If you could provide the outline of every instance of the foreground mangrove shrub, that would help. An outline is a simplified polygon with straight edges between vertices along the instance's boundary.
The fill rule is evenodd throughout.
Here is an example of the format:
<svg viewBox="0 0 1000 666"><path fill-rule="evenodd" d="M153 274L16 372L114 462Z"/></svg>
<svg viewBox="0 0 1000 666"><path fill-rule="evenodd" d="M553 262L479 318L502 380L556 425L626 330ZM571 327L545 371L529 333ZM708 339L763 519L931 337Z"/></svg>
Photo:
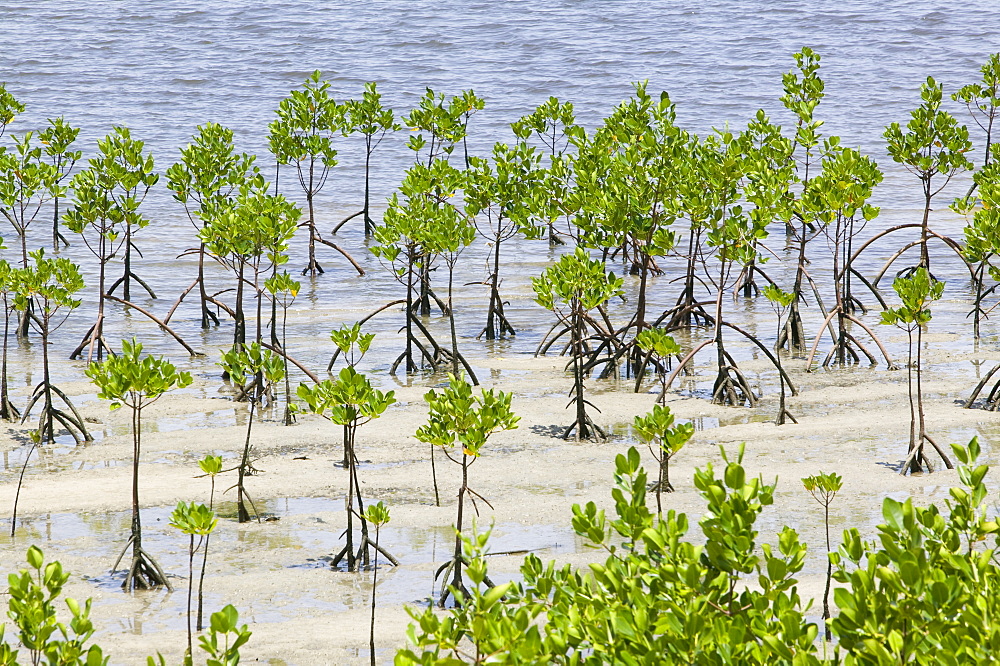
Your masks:
<svg viewBox="0 0 1000 666"><path fill-rule="evenodd" d="M44 663L63 666L105 666L109 661L99 646L90 641L96 629L90 619L91 599L82 604L71 598L64 599L71 616L66 623L59 619L56 602L70 576L57 560L46 564L42 550L31 545L26 554L27 568L8 575L8 617L16 632L16 639L12 642L5 633L6 627L0 623L0 666ZM239 614L231 604L212 614L209 631L198 639L204 653L206 666L234 666L240 662L239 648L246 644L252 634L245 625L239 625ZM156 658L147 657L147 666L164 666L167 662L159 653ZM184 659L185 664L194 664L189 648ZM138 663L132 654L129 663Z"/></svg>
<svg viewBox="0 0 1000 666"><path fill-rule="evenodd" d="M985 511L987 465L974 466L980 447L975 439L967 447L953 446L963 487L953 488L944 510L886 498L877 543L864 542L857 529L846 530L838 552L830 553L838 612L830 625L838 644L829 657L817 647L818 625L807 620L796 583L807 549L794 529L784 527L773 544L758 544L754 522L773 497L775 485L748 478L740 456L726 462L720 479L711 465L695 473L695 485L708 504L695 543L687 540L688 518L671 510L659 521L646 506L647 477L635 449L617 457L614 489L615 517L609 518L592 503L574 506L573 526L577 533L609 555L585 573L528 555L521 569L523 581L488 587L484 554L488 533L465 540L469 590L454 590L459 604L447 613L410 611L416 622L408 631L411 647L397 652L396 666L474 664L983 664L1000 652L1000 569L995 558L1000 527Z"/></svg>

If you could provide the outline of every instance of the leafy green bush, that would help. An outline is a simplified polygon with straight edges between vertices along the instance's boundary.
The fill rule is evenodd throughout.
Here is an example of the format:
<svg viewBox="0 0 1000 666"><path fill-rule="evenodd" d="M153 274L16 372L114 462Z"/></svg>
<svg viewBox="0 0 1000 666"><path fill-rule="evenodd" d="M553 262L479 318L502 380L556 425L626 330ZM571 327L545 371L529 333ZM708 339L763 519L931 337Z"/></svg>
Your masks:
<svg viewBox="0 0 1000 666"><path fill-rule="evenodd" d="M777 534L777 545L758 544L754 523L763 509L772 503L775 485L746 477L742 447L736 460L726 458L720 479L711 464L695 473L695 485L707 503L697 544L687 539L688 518L671 510L659 521L646 506L647 478L635 449L617 457L614 489L615 517L609 518L592 503L573 506L574 531L608 553L606 560L583 572L529 555L520 569L524 580L489 588L484 553L489 533L465 540L464 551L471 588L454 592L460 603L446 614L411 610L410 647L397 652L395 665L530 664L974 664L990 662L1000 651L1000 571L996 557L1000 524L985 511L987 465L974 466L981 448L975 438L967 447L953 446L963 487L952 488L944 510L886 498L877 542L865 542L857 529L846 530L839 552L830 553L838 612L830 625L838 643L830 659L818 656L818 625L806 620L795 576L801 571L807 548L789 526Z"/></svg>

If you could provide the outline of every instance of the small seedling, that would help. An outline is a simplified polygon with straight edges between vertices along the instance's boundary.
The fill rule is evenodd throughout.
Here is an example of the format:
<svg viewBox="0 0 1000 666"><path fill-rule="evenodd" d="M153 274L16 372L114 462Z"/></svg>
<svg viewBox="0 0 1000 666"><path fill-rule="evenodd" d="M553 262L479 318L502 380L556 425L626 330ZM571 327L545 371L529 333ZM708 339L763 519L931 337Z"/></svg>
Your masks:
<svg viewBox="0 0 1000 666"><path fill-rule="evenodd" d="M669 335L661 328L648 328L643 330L636 336L635 341L641 351L646 355L640 363L640 368L645 368L648 363L652 362L661 386L657 401L665 405L666 398L666 384L667 372L670 368L671 358L679 355L681 351L680 347L675 341L673 337ZM636 391L638 392L643 373L639 372L636 379Z"/></svg>
<svg viewBox="0 0 1000 666"><path fill-rule="evenodd" d="M375 646L375 625L377 578L378 566L377 559L379 547L380 528L389 522L390 518L389 510L380 500L378 503L367 507L364 517L375 529L375 549L373 565L372 593L370 631L370 666L375 666L376 661Z"/></svg>
<svg viewBox="0 0 1000 666"><path fill-rule="evenodd" d="M826 550L828 554L832 552L831 548L829 510L831 504L842 487L842 478L833 472L828 474L820 472L820 474L803 478L802 481L805 488L824 509L824 522L826 545ZM827 641L832 640L832 635L828 620L831 618L829 600L833 568L833 563L828 556L826 579L823 600L823 619L826 626L825 633Z"/></svg>
<svg viewBox="0 0 1000 666"><path fill-rule="evenodd" d="M222 472L222 457L208 455L199 462L200 470L210 477L211 483L210 500L208 506L210 510L214 509L215 477ZM196 627L199 632L203 629L203 587L206 570L211 533L205 535L202 565L199 578L197 615L196 616Z"/></svg>
<svg viewBox="0 0 1000 666"><path fill-rule="evenodd" d="M770 303L777 316L777 338L780 339L782 331L787 323L782 320L796 299L795 293L785 292L774 284L767 284L762 292ZM786 409L786 393L785 376L782 371L781 352L776 343L775 354L780 384L780 400L778 414L775 421L776 425L784 425L787 419L797 424L796 418Z"/></svg>
<svg viewBox="0 0 1000 666"><path fill-rule="evenodd" d="M690 423L683 423L673 427L675 419L669 407L656 404L651 412L644 416L635 416L634 429L639 438L646 443L658 464L658 479L653 488L656 494L657 514L662 517L661 492L673 492L674 489L669 480L669 461L690 439L694 433L694 426Z"/></svg>
<svg viewBox="0 0 1000 666"><path fill-rule="evenodd" d="M191 618L194 575L194 558L196 553L205 544L208 537L217 525L217 519L213 511L206 505L193 503L189 505L182 501L177 506L171 516L170 525L176 528L190 537L189 548L189 567L187 601L187 646L185 656L186 663L192 659L192 635ZM207 558L207 549L204 553L203 563ZM199 585L199 605L201 600L201 590Z"/></svg>
<svg viewBox="0 0 1000 666"><path fill-rule="evenodd" d="M335 568L342 559L346 559L348 571L356 571L360 566L368 566L370 547L383 554L394 564L399 563L393 556L380 547L376 547L369 537L357 468L356 434L359 427L382 415L389 406L395 402L394 391L383 392L374 388L366 376L356 371L352 365L340 370L337 380L325 380L313 386L299 385L298 395L312 413L320 415L334 423L343 426L344 468L348 475L348 488L345 503L345 510L347 515L346 544L331 562ZM362 535L358 549L354 549L354 517L360 517Z"/></svg>
<svg viewBox="0 0 1000 666"><path fill-rule="evenodd" d="M443 576L438 606L443 607L449 595L466 594L462 574L463 560L462 551L462 534L465 502L468 497L478 516L477 498L493 508L483 496L468 486L468 468L478 460L482 448L493 434L501 431L515 429L520 418L511 411L512 394L508 393L482 390L480 397L473 397L470 384L462 378L451 375L448 387L439 393L433 389L424 395L430 409L428 422L414 433L418 440L440 446L448 459L462 467L462 480L458 492L455 548L453 558L438 569L436 576ZM452 453L457 444L461 449L461 457L455 457Z"/></svg>
<svg viewBox="0 0 1000 666"><path fill-rule="evenodd" d="M922 335L924 326L931 320L930 303L941 298L945 284L933 279L927 269L920 265L910 277L899 277L894 280L893 287L902 302L900 307L883 311L881 324L894 325L908 333L908 359L907 368L910 409L909 453L898 471L901 475L923 471L932 472L933 468L923 449L925 442L930 444L938 453L948 469L954 468L948 457L927 433L922 397L921 374ZM914 359L914 332L916 332L916 354Z"/></svg>

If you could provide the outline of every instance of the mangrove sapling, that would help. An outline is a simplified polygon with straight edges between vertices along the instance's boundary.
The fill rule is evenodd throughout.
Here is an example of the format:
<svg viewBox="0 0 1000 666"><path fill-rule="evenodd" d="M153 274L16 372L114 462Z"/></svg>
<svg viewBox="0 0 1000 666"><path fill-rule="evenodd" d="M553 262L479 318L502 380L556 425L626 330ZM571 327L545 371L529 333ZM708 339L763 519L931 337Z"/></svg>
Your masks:
<svg viewBox="0 0 1000 666"><path fill-rule="evenodd" d="M81 303L72 296L85 286L79 268L66 258L49 259L44 257L44 249L29 254L36 265L9 271L7 277L9 288L14 290L14 309L22 313L33 312L33 316L27 319L40 336L42 347L42 381L35 387L21 416L22 425L29 417L36 404L41 401L37 429L31 433L32 444L25 457L16 487L11 524L11 537L14 537L19 496L28 463L37 446L55 441L57 422L67 430L77 444L94 439L87 429L84 421L68 396L51 382L49 348L49 336L64 323L72 311ZM68 411L56 406L54 397L58 397ZM68 310L61 318L57 317L62 309Z"/></svg>
<svg viewBox="0 0 1000 666"><path fill-rule="evenodd" d="M681 280L683 285L674 306L666 310L652 325L662 326L669 331L679 329L690 330L695 326L710 324L714 320L705 307L715 302L698 300L697 286L709 287L699 275L705 269L710 250L705 243L708 230L706 221L713 213L715 204L711 192L701 184L712 175L713 148L692 134L684 150L680 151L680 159L676 165L676 169L683 172L675 184L678 194L679 214L687 219L687 249L682 254L686 265Z"/></svg>
<svg viewBox="0 0 1000 666"><path fill-rule="evenodd" d="M62 181L71 175L83 152L70 150L81 129L73 127L62 117L48 120L49 126L39 133L39 138L44 147L43 153L55 170L54 183L57 187L52 191L53 199L53 216L52 237L53 249L57 251L61 244L68 247L70 243L59 230L60 220L60 200L64 195L64 190L58 187Z"/></svg>
<svg viewBox="0 0 1000 666"><path fill-rule="evenodd" d="M882 174L875 162L855 149L828 145L823 162L823 172L810 180L800 199L802 215L824 231L831 249L834 286L836 301L818 331L806 363L807 370L811 370L814 354L825 331L830 331L833 346L823 361L824 368L834 364L842 366L861 362L860 351L873 366L877 364L876 358L849 328L848 323L856 325L869 335L882 354L890 369L894 369L895 365L877 335L854 314L857 310L867 311L852 291L852 276L863 279L851 265L853 239L872 220L879 214L879 208L868 203L874 189L882 180ZM877 298L884 303L877 290L871 289Z"/></svg>
<svg viewBox="0 0 1000 666"><path fill-rule="evenodd" d="M320 415L335 424L343 426L344 446L348 479L345 506L347 525L345 533L347 543L332 560L331 566L336 567L342 560L346 560L347 570L353 572L369 565L370 549L383 554L395 565L398 560L370 539L358 475L358 463L356 441L357 430L363 425L381 416L389 406L395 402L394 391L383 392L374 388L366 376L356 371L352 365L340 370L336 380L324 380L313 386L301 384L296 392L310 412ZM354 516L360 519L361 536L358 547L354 548Z"/></svg>
<svg viewBox="0 0 1000 666"><path fill-rule="evenodd" d="M602 550L607 557L586 571L528 554L515 581L493 587L487 585L486 533L465 540L464 554L470 590L445 615L432 608L410 612L414 620L408 634L413 647L397 652L397 666L505 663L556 664L700 664L710 662L747 666L816 665L818 626L805 618L808 607L799 596L798 585L807 550L795 530L787 527L777 535L776 544L759 544L755 524L764 509L773 503L775 486L750 476L739 461L727 461L719 479L711 466L696 473L695 486L708 504L697 533L689 535L689 516L670 510L659 520L647 505L647 476L636 448L616 456L612 511L599 510L595 502L573 506L572 528L590 547ZM948 558L955 568L974 569L964 560ZM877 631L877 612L869 612L873 627ZM897 612L901 617L909 607L901 603ZM931 584L922 588L931 602ZM882 582L874 572L867 581ZM895 552L908 553L904 544Z"/></svg>
<svg viewBox="0 0 1000 666"><path fill-rule="evenodd" d="M1000 53L995 53L990 55L980 70L982 74L981 80L964 86L952 95L952 99L965 104L973 121L985 133L983 167L988 166L992 161L993 127L1000 113ZM972 196L978 186L975 181L964 198L956 200L956 205L961 206L973 204Z"/></svg>
<svg viewBox="0 0 1000 666"><path fill-rule="evenodd" d="M501 248L503 243L521 234L530 239L540 239L545 229L535 223L539 210L544 209L543 172L538 151L524 143L517 144L512 148L498 142L492 150L492 161L476 157L471 157L463 194L466 215L474 221L476 231L490 246L489 274L484 282L490 289L485 326L477 337L485 336L489 340L515 335L516 331L504 313L504 300L500 293Z"/></svg>
<svg viewBox="0 0 1000 666"><path fill-rule="evenodd" d="M636 335L635 342L638 347L645 355L643 366L652 364L660 383L660 389L657 402L665 404L666 398L666 386L667 372L670 368L671 358L676 357L680 358L681 349L672 336L668 335L662 328L646 328ZM635 392L639 391L643 376L640 372L636 378Z"/></svg>
<svg viewBox="0 0 1000 666"><path fill-rule="evenodd" d="M679 170L676 165L683 160L688 141L686 135L674 125L674 107L665 91L655 100L646 90L645 82L636 85L636 95L621 103L588 142L581 142L575 162L576 189L573 195L581 199L575 220L582 245L620 256L624 271L639 277L634 313L625 325L617 329L608 322L606 339L597 341L583 370L588 373L602 366L600 378L619 376L619 366L624 363L625 377L644 375L647 356L636 346L635 336L648 327L647 294L651 276L662 273L655 261L672 251L677 238L670 227L679 215L677 184Z"/></svg>
<svg viewBox="0 0 1000 666"><path fill-rule="evenodd" d="M357 322L351 325L343 324L340 329L331 330L330 338L337 346L326 371L331 372L334 365L339 356L343 355L348 367L355 368L367 353L375 337L375 333L361 333L361 322ZM348 445L349 439L347 430L348 426L344 425L344 455L341 465L346 469L350 464L350 453Z"/></svg>
<svg viewBox="0 0 1000 666"><path fill-rule="evenodd" d="M471 386L462 378L450 375L448 387L439 392L432 389L424 395L429 407L428 422L416 431L415 436L420 441L440 446L448 459L462 467L462 481L458 490L455 547L453 558L439 569L435 575L443 578L438 604L443 607L449 596L467 596L462 574L464 561L462 535L465 503L468 498L478 516L477 498L493 508L483 496L468 486L469 467L479 458L482 448L494 433L517 428L520 418L511 411L512 393L483 389L480 396L473 396ZM462 449L460 458L453 454L457 444Z"/></svg>
<svg viewBox="0 0 1000 666"><path fill-rule="evenodd" d="M795 172L789 182L798 184L799 196L795 196L790 186L785 214L786 231L797 248L796 270L792 290L795 297L790 306L786 327L779 336L778 347L801 348L805 345L805 334L799 305L805 301L806 286L811 286L821 308L818 291L806 269L808 263L807 246L824 228L801 209L803 193L808 190L819 157L828 153L828 148L837 145L838 139L832 136L821 148L819 128L824 122L815 119L814 112L824 96L824 81L819 77L820 56L807 47L793 55L797 68L782 75L784 94L780 99L783 105L796 116L795 134L791 141L790 159L794 160ZM815 154L820 147L820 155Z"/></svg>
<svg viewBox="0 0 1000 666"><path fill-rule="evenodd" d="M9 277L16 291L13 307L22 313L33 312L29 321L41 338L42 352L42 380L35 388L22 414L22 424L30 417L33 408L40 401L41 407L38 413L38 427L33 438L36 443L55 442L56 422L62 425L78 443L92 440L84 421L66 394L52 383L50 372L49 343L51 336L66 320L71 312L80 305L80 301L72 297L85 286L79 267L66 258L46 258L42 248L29 254L35 265L13 271ZM55 406L54 397L58 397L68 409L68 412Z"/></svg>
<svg viewBox="0 0 1000 666"><path fill-rule="evenodd" d="M470 164L466 141L469 120L476 111L485 107L485 101L475 95L474 91L468 90L449 98L428 88L416 107L403 120L406 125L418 133L411 136L406 146L415 153L415 167L424 167L434 173L445 176L449 175L445 168L458 142L463 142L465 169L469 170ZM445 311L446 307L431 289L432 257L418 257L414 266L417 273L418 296L412 305L423 316L430 315L432 298ZM436 196L452 197L454 192L443 182L431 192ZM412 173L421 174L420 168L412 168L407 174L408 181ZM425 164L420 153L426 147L428 151ZM423 132L430 134L430 141L424 138ZM455 180L451 177L440 180ZM413 189L406 195L411 197Z"/></svg>
<svg viewBox="0 0 1000 666"><path fill-rule="evenodd" d="M558 262L546 269L541 276L532 278L532 287L536 294L536 303L555 313L561 324L567 327L571 333L571 365L573 370L574 384L569 394L571 399L567 406L575 406L575 421L563 431L562 438L567 439L575 431L577 441L588 439L602 440L605 436L603 430L594 423L587 411L587 406L598 409L584 397L586 374L584 370L588 326L592 321L589 313L614 297L622 294L622 279L609 272L605 272L604 265L599 261L591 259L583 248L577 247L574 253L563 255Z"/></svg>
<svg viewBox="0 0 1000 666"><path fill-rule="evenodd" d="M961 256L957 242L932 230L929 225L932 198L943 190L956 175L973 167L966 155L972 148L967 127L959 124L951 114L941 109L942 87L930 76L927 81L921 85L922 104L911 112L911 118L904 130L897 121L889 125L883 135L887 142L887 150L892 159L920 179L923 196L923 214L920 222L895 226L878 234L866 242L854 256L878 239L902 229L920 227L920 237L918 241L911 242L892 255L872 282L876 286L889 267L909 248L919 244L920 258L917 265L900 271L898 275L909 276L919 266L931 271L928 244L931 237L936 237Z"/></svg>
<svg viewBox="0 0 1000 666"><path fill-rule="evenodd" d="M455 319L455 312L453 296L453 287L455 267L461 254L475 239L475 229L470 219L466 217L452 205L433 207L435 214L425 229L423 245L429 256L442 256L448 271L447 312L451 344L450 355L453 374L458 375L463 367L475 385L479 385L478 379L470 365L458 349L458 340Z"/></svg>
<svg viewBox="0 0 1000 666"><path fill-rule="evenodd" d="M265 288L271 296L272 302L280 302L282 309L281 332L281 341L276 341L276 325L272 325L272 346L276 343L282 351L283 371L285 382L285 408L282 422L287 426L295 423L295 410L290 387L290 378L288 366L288 359L286 355L287 331L287 311L294 301L302 285L291 277L289 273L283 272L274 274L265 281Z"/></svg>
<svg viewBox="0 0 1000 666"><path fill-rule="evenodd" d="M690 423L681 423L674 427L675 418L668 406L655 404L652 411L644 416L638 414L634 419L633 428L638 438L646 444L657 463L658 477L651 487L656 494L657 514L662 519L661 493L675 491L669 479L669 462L673 457L690 439L694 433L694 426Z"/></svg>
<svg viewBox="0 0 1000 666"><path fill-rule="evenodd" d="M777 317L777 338L780 339L781 333L787 324L783 319L796 299L796 294L792 292L785 292L772 283L764 286L762 293L770 303ZM781 361L781 350L777 342L775 348L775 357L777 361L780 386L780 398L778 414L775 421L775 425L784 425L787 419L797 424L796 418L786 409L786 390Z"/></svg>
<svg viewBox="0 0 1000 666"><path fill-rule="evenodd" d="M254 156L243 153L235 153L232 130L212 122L200 126L192 142L180 150L182 160L169 167L166 173L168 185L174 199L181 203L190 222L199 232L232 207L241 186L258 175ZM202 239L198 248L187 250L184 254L196 253L198 258L198 274L194 281L179 297L163 321L168 322L176 309L187 295L197 286L200 301L201 325L204 330L220 323L217 314L210 309L209 304L221 305L216 299L218 293L209 295L205 281L205 243Z"/></svg>
<svg viewBox="0 0 1000 666"><path fill-rule="evenodd" d="M344 128L344 109L329 95L330 83L323 79L320 71L316 70L303 82L302 89L290 91L290 96L281 101L276 112L278 118L269 127L272 138L270 146L279 165L293 165L306 200L307 220L299 225L308 231L308 261L301 274L314 277L325 272L316 257L316 242L329 246L344 256L362 276L365 272L350 255L336 244L323 238L318 229L315 214L315 198L325 187L331 170L337 163L337 151L333 146L333 139Z"/></svg>
<svg viewBox="0 0 1000 666"><path fill-rule="evenodd" d="M375 623L377 580L378 563L377 559L379 546L380 528L389 522L390 518L389 510L380 500L378 503L367 507L364 517L375 529L375 547L373 567L371 611L369 643L370 647L370 666L375 666L376 662L375 645Z"/></svg>
<svg viewBox="0 0 1000 666"><path fill-rule="evenodd" d="M895 326L907 332L908 338L908 360L907 367L910 420L908 453L899 470L900 475L917 472L933 472L933 467L924 452L924 444L928 442L938 453L949 470L953 467L948 457L927 433L922 397L921 373L922 349L922 337L924 326L931 320L930 303L941 298L945 284L933 279L925 268L919 266L910 277L899 277L894 280L893 287L902 302L898 308L885 310L882 314L882 324ZM914 356L914 343L917 347Z"/></svg>
<svg viewBox="0 0 1000 666"><path fill-rule="evenodd" d="M247 286L252 290L251 297L256 300L253 340L260 343L262 339L262 312L265 289L263 282L267 273L287 262L286 250L295 230L297 221L301 215L301 210L282 196L268 194L268 184L258 175L241 184L232 204L222 209L220 214L200 230L199 235L208 251L234 272L237 283L234 309L234 345L241 346L247 343L247 327L245 309L245 294Z"/></svg>
<svg viewBox="0 0 1000 666"><path fill-rule="evenodd" d="M451 360L452 352L439 344L421 319L421 302L424 296L431 293L425 277L427 268L439 252L446 251L451 242L442 237L448 227L462 234L459 245L468 237L468 232L463 230L458 211L447 200L463 182L462 173L443 160L435 160L429 168L417 163L408 169L399 189L405 198L402 202L395 192L391 198L382 223L375 230L376 245L369 249L406 290L406 297L382 307L363 321L393 305L405 303L405 348L392 364L390 373L395 373L400 364L404 364L406 374L412 374L424 367L435 369ZM442 312L447 312L447 304L441 303Z"/></svg>
<svg viewBox="0 0 1000 666"><path fill-rule="evenodd" d="M372 154L388 133L400 130L402 126L395 120L393 110L381 105L381 94L376 91L376 82L367 82L361 100L348 100L344 105L343 131L345 135L357 132L365 136L365 178L363 209L347 217L334 228L332 233L336 234L344 224L355 217L363 215L364 231L365 237L373 235L375 224L370 215L370 168Z"/></svg>
<svg viewBox="0 0 1000 666"><path fill-rule="evenodd" d="M130 537L112 568L116 569L131 544L132 548L131 562L122 585L124 590L146 589L162 585L172 589L164 573L153 557L143 548L139 498L139 466L141 450L142 422L142 410L155 402L165 393L175 388L185 388L193 382L190 373L179 370L164 357L142 356L142 345L134 340L123 340L120 354L112 356L103 361L91 363L85 373L99 389L98 397L110 401L111 411L127 405L133 413L131 427L133 444L132 479L132 516Z"/></svg>
<svg viewBox="0 0 1000 666"><path fill-rule="evenodd" d="M211 615L208 635L199 636L200 648L208 654L210 658L206 662L207 666L237 666L240 661L239 648L247 643L252 634L245 625L239 625L239 615L235 607L230 604Z"/></svg>
<svg viewBox="0 0 1000 666"><path fill-rule="evenodd" d="M204 536L203 554L198 586L197 601L196 628L200 632L203 628L203 590L211 533L211 531ZM208 507L210 511L214 509L215 477L222 472L222 457L208 455L198 462L202 472L210 478L211 487Z"/></svg>
<svg viewBox="0 0 1000 666"><path fill-rule="evenodd" d="M72 177L73 203L63 217L64 224L81 238L98 263L97 318L69 358L76 359L87 349L86 361L99 360L110 348L104 336L105 307L107 298L118 284L122 284L125 304L130 306L130 280L135 279L155 299L153 291L131 270L132 232L149 224L138 210L140 203L159 178L153 171L153 159L151 155L142 156L143 142L132 139L128 128L116 127L112 133L98 141L99 155L88 160L88 167ZM107 282L107 268L115 257L124 257L124 275L108 287ZM140 312L147 314L142 308L135 308Z"/></svg>
<svg viewBox="0 0 1000 666"><path fill-rule="evenodd" d="M978 441L966 448L952 444L953 453L960 463L957 472L962 485L951 489L943 505L919 506L910 497L901 502L887 496L882 503L883 523L877 526L877 540L855 528L845 530L841 546L831 557L834 561L834 580L839 583L833 594L840 613L830 622L841 652L855 663L941 663L943 653L956 664L984 664L994 660L998 596L995 591L1000 583L1000 569L997 565L996 535L1000 530L985 481L988 465L975 465L974 453L979 453Z"/></svg>
<svg viewBox="0 0 1000 666"><path fill-rule="evenodd" d="M714 270L703 260L705 281L715 292L714 302L715 312L710 317L712 335L694 347L678 364L666 381L667 388L700 351L710 346L715 346L717 371L712 390L712 402L734 406L755 405L758 399L745 376L724 344L724 330L728 328L748 339L778 368L778 363L771 351L756 337L722 318L724 294L747 278L759 260L759 242L767 236L766 225L775 217L775 210L786 186L784 171L788 166L777 163L785 141L760 110L744 134L736 135L726 132L711 136L691 148L691 173L698 173L704 180L697 193L690 188L683 189L684 206L692 220L703 226L707 246L713 250L717 265ZM782 368L781 373L795 395L795 388ZM701 305L686 306L688 312ZM682 312L675 309L674 319Z"/></svg>
<svg viewBox="0 0 1000 666"><path fill-rule="evenodd" d="M328 365L327 371L330 372L338 358L343 355L348 366L355 367L363 358L368 351L375 336L375 333L362 333L360 321L350 325L344 323L340 329L331 330L330 339L337 347Z"/></svg>
<svg viewBox="0 0 1000 666"><path fill-rule="evenodd" d="M18 237L21 251L21 268L27 268L29 261L29 253L27 245L27 236L30 225L36 220L43 206L57 193L62 193L57 181L59 173L56 167L42 160L42 145L32 145L33 132L27 132L23 137L14 136L14 150L0 153L0 214L10 223ZM27 322L25 320L19 333L26 333Z"/></svg>
<svg viewBox="0 0 1000 666"><path fill-rule="evenodd" d="M122 218L124 237L122 244L123 274L110 285L106 294L113 294L118 286L122 285L122 296L126 302L131 300L130 286L133 279L141 285L151 298L157 298L148 284L132 271L132 250L142 256L133 242L134 233L150 224L149 220L138 214L137 210L160 177L155 173L152 154L143 155L144 142L132 139L128 128L118 127L104 140L106 145L99 144L101 154L103 176L113 178L115 187L108 189L109 194L125 214Z"/></svg>
<svg viewBox="0 0 1000 666"><path fill-rule="evenodd" d="M835 497L842 487L842 478L835 473L827 474L821 472L817 475L806 477L802 479L805 488L810 494L824 509L824 523L826 550L828 557L825 585L823 599L823 617L827 642L832 639L832 632L828 622L831 617L829 599L833 568L833 560L829 557L833 552L830 537L830 507Z"/></svg>
<svg viewBox="0 0 1000 666"><path fill-rule="evenodd" d="M978 339L980 316L985 317L997 307L995 303L987 309L982 305L985 298L996 291L998 283L985 290L982 285L982 276L987 273L995 281L1000 280L1000 269L993 262L1000 251L1000 209L996 208L1000 200L1000 162L995 160L978 171L973 177L978 187L978 196L982 204L974 213L972 222L964 228L965 244L962 251L966 259L976 265L976 274L981 277L976 283L976 300L970 316L974 316L974 333ZM999 364L984 376L963 406L971 408L981 393L1000 369ZM1000 406L1000 382L995 382L982 402L983 409L994 411ZM995 144L994 151L998 149Z"/></svg>
<svg viewBox="0 0 1000 666"><path fill-rule="evenodd" d="M237 388L236 400L248 400L249 408L245 440L238 469L238 480L236 485L238 521L243 524L251 519L247 504L252 508L259 523L260 517L245 487L245 476L258 474L251 461L251 442L252 428L256 409L263 406L265 402L273 402L274 393L272 387L284 378L284 359L256 341L244 346L235 345L227 352L223 352L219 365Z"/></svg>
<svg viewBox="0 0 1000 666"><path fill-rule="evenodd" d="M215 528L217 524L217 519L213 511L207 506L195 503L187 504L183 501L178 503L171 516L170 525L190 537L188 550L189 564L186 619L187 631L187 645L185 655L185 663L190 663L192 659L192 629L191 622L194 575L194 561L195 555L203 546L207 545L207 538ZM207 560L207 549L203 556ZM201 591L199 586L199 606Z"/></svg>
<svg viewBox="0 0 1000 666"><path fill-rule="evenodd" d="M561 168L570 164L568 150L574 139L580 141L585 135L584 129L575 123L574 109L572 102L561 102L552 95L547 101L537 107L534 111L511 124L512 131L519 140L526 141L534 135L542 144L549 155L551 168L546 173L546 188L557 202L565 200L572 178L572 169ZM555 228L554 220L559 214L558 210L547 222L549 245L561 245L565 243ZM566 233L572 236L572 228L567 228ZM572 216L566 215L567 223Z"/></svg>

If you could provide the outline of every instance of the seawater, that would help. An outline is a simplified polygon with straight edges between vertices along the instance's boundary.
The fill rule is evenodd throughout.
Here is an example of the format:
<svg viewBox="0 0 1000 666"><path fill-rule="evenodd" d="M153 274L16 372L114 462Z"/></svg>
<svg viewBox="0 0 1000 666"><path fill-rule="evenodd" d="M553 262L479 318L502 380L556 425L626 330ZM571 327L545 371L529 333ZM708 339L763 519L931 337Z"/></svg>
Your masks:
<svg viewBox="0 0 1000 666"><path fill-rule="evenodd" d="M821 54L827 95L816 115L826 121L822 130L870 153L887 173L874 199L884 210L870 230L917 219L920 183L886 157L880 133L889 121L906 121L924 79L931 74L951 91L978 78L978 68L1000 42L1000 19L988 0L953 5L935 2L751 2L525 1L493 2L307 2L153 1L139 4L96 0L49 3L0 2L0 80L28 108L8 130L14 134L43 127L45 119L61 115L82 129L78 145L89 158L99 137L123 124L153 152L160 173L176 160L198 125L213 120L234 129L238 148L256 154L265 174L274 175L266 146L267 127L279 102L313 70L321 69L338 101L360 95L365 81L377 81L385 103L403 116L429 87L450 95L471 88L486 99L486 108L471 119L469 144L472 154L487 155L494 141L514 141L508 124L552 96L574 103L579 122L591 129L643 79L653 91L667 90L677 105L678 124L702 134L724 126L739 130L759 107L786 126L793 120L780 103L782 73L793 68L792 53L807 45ZM351 223L336 240L366 267L362 278L330 250L319 250L328 273L315 279L303 278L304 288L292 311L290 351L313 368L324 369L331 350L328 331L400 296L400 287L368 251L358 225ZM513 341L488 346L474 338L483 325L486 288L463 285L456 295L462 350L482 369L492 353L531 353L552 319L531 301L530 279L558 254L543 243L515 242L506 251L504 292L512 300L509 313L520 333ZM177 257L195 244L195 231L166 189L164 177L142 208L152 223L136 237L144 256L135 266L161 298L135 298L161 316L196 274L193 260ZM322 232L361 206L363 151L359 136L339 140L340 162L318 200L318 222ZM375 154L372 186L377 218L412 157L403 132L388 138ZM212 364L231 336L229 326L202 332L193 300L182 307L170 324L209 357L190 363L205 375L219 374ZM141 315L121 313L116 306L106 329L109 339L138 335L151 350L187 363L184 352ZM65 358L93 320L93 290L84 293L85 304L53 337L54 358ZM368 368L384 371L401 348L395 337L400 313L386 313L370 325L382 334ZM957 330L963 326L965 293L961 265L943 258L955 317L942 305L941 314ZM13 386L23 388L37 382L38 348L29 344L13 356ZM480 240L463 258L458 285L486 276L486 247ZM935 222L946 234L959 235L963 220L944 211L944 201L965 191L959 182L939 197ZM82 263L93 286L93 262L78 241L62 254ZM665 306L675 298L667 275L653 286L653 302ZM57 361L56 379L80 379L82 364ZM303 266L304 238L294 240L289 271ZM48 241L45 214L36 224L35 245ZM281 182L283 193L302 199L287 171ZM784 242L777 227L768 243L780 256ZM755 319L755 305L739 303L739 317ZM211 278L223 289L228 275L220 269ZM791 273L772 260L776 278ZM960 104L947 104L966 123ZM862 268L876 271L879 258ZM443 336L443 321L433 323Z"/></svg>

